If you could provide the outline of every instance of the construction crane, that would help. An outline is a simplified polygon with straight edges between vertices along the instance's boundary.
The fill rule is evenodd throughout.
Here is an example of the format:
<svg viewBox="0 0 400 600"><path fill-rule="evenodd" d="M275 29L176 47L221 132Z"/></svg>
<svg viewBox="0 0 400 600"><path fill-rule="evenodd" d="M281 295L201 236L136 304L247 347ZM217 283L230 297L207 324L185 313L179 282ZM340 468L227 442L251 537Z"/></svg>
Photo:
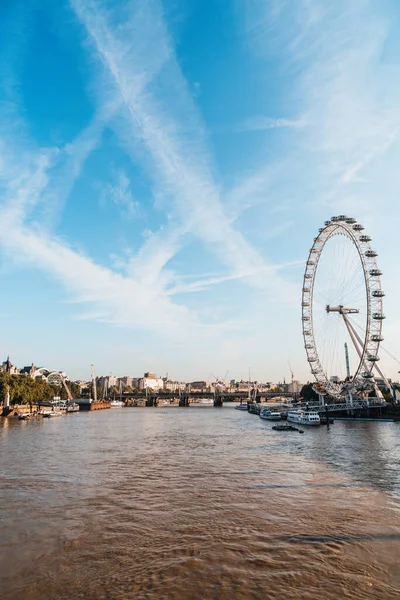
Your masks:
<svg viewBox="0 0 400 600"><path fill-rule="evenodd" d="M293 387L294 381L294 374L289 361L288 362L289 368L291 375L292 392L294 391L293 389L294 385Z"/></svg>

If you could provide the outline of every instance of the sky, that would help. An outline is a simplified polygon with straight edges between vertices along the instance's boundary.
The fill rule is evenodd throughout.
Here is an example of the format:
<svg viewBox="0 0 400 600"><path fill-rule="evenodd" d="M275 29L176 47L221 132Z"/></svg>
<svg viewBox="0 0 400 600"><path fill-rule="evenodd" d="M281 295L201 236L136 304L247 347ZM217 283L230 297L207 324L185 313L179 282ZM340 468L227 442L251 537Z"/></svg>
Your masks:
<svg viewBox="0 0 400 600"><path fill-rule="evenodd" d="M148 370L177 379L248 378L269 381L296 379L311 380L302 337L301 296L304 267L317 230L334 214L347 214L365 225L378 256L385 296L384 347L380 363L388 377L398 378L400 363L389 356L400 357L399 277L398 272L400 212L400 7L397 1L337 0L226 0L219 2L196 0L2 0L0 8L0 309L2 354L20 367L31 363L67 372L72 379L88 379L92 362L98 373L137 376Z"/></svg>

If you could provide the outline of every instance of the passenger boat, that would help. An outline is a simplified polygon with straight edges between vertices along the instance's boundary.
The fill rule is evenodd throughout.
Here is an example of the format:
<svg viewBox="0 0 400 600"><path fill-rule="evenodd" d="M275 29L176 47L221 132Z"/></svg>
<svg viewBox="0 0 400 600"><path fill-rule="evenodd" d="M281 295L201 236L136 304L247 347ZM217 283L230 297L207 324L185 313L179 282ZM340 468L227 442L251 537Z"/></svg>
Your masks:
<svg viewBox="0 0 400 600"><path fill-rule="evenodd" d="M259 415L261 419L263 419L273 421L280 421L281 419L281 414L279 411L267 409L262 409Z"/></svg>
<svg viewBox="0 0 400 600"><path fill-rule="evenodd" d="M55 400L51 402L52 407L52 411L60 412L62 413L66 413L67 411L67 402L62 400Z"/></svg>
<svg viewBox="0 0 400 600"><path fill-rule="evenodd" d="M297 409L299 410L293 410L288 412L287 421L297 423L304 425L310 425L314 426L322 424L321 423L320 417L318 413L314 411L309 411L303 410Z"/></svg>
<svg viewBox="0 0 400 600"><path fill-rule="evenodd" d="M79 406L77 403L73 402L68 402L66 408L66 412L69 413L75 412L79 412Z"/></svg>

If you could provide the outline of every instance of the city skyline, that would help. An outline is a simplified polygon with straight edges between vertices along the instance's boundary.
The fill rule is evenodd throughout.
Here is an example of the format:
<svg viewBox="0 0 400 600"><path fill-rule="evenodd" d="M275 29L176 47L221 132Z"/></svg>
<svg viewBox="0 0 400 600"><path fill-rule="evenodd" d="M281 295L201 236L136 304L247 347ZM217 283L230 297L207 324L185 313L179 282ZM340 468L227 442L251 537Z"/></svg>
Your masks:
<svg viewBox="0 0 400 600"><path fill-rule="evenodd" d="M346 213L364 224L378 253L385 298L384 346L396 358L399 354L400 317L397 310L400 207L397 200L400 117L398 10L395 2L339 1L328 7L322 0L244 2L233 0L213 8L198 0L167 2L152 0L42 2L40 8L29 0L1 7L0 167L1 185L0 259L2 283L1 317L3 354L22 366L34 358L38 364L63 369L74 379L88 379L92 362L99 374L155 372L179 380L199 380L209 373L247 381L249 366L253 381L290 381L291 368L299 381L312 380L304 349L301 322L301 295L304 266L313 240L324 221L336 214ZM388 377L398 380L399 364L383 351L380 364Z"/></svg>

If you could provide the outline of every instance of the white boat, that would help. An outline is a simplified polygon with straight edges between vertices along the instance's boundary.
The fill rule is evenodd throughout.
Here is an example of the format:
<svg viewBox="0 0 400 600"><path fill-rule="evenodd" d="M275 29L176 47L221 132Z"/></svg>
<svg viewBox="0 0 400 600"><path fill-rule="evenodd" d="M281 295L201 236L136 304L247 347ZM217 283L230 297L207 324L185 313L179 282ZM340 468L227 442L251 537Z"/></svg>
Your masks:
<svg viewBox="0 0 400 600"><path fill-rule="evenodd" d="M112 400L110 404L111 404L111 408L117 408L125 406L123 401L116 400Z"/></svg>
<svg viewBox="0 0 400 600"><path fill-rule="evenodd" d="M79 406L78 404L74 402L71 402L67 404L66 411L67 413L78 412L79 412Z"/></svg>
<svg viewBox="0 0 400 600"><path fill-rule="evenodd" d="M237 410L245 411L249 410L247 408L247 403L240 403L240 404L235 406L236 411Z"/></svg>
<svg viewBox="0 0 400 600"><path fill-rule="evenodd" d="M273 421L280 421L281 419L281 414L279 411L267 409L262 409L259 415L261 419L263 419Z"/></svg>
<svg viewBox="0 0 400 600"><path fill-rule="evenodd" d="M314 411L308 411L299 409L297 410L293 410L288 412L287 421L297 423L304 425L311 425L313 426L320 425L320 417L318 413Z"/></svg>
<svg viewBox="0 0 400 600"><path fill-rule="evenodd" d="M33 413L22 413L18 415L18 419L21 420L26 420L33 417L34 416Z"/></svg>
<svg viewBox="0 0 400 600"><path fill-rule="evenodd" d="M64 415L63 411L58 410L60 411L54 410L56 411L46 411L42 413L42 416L45 418L49 418L60 417Z"/></svg>
<svg viewBox="0 0 400 600"><path fill-rule="evenodd" d="M54 400L51 402L52 406L52 411L60 412L65 413L67 412L67 402L63 400Z"/></svg>

